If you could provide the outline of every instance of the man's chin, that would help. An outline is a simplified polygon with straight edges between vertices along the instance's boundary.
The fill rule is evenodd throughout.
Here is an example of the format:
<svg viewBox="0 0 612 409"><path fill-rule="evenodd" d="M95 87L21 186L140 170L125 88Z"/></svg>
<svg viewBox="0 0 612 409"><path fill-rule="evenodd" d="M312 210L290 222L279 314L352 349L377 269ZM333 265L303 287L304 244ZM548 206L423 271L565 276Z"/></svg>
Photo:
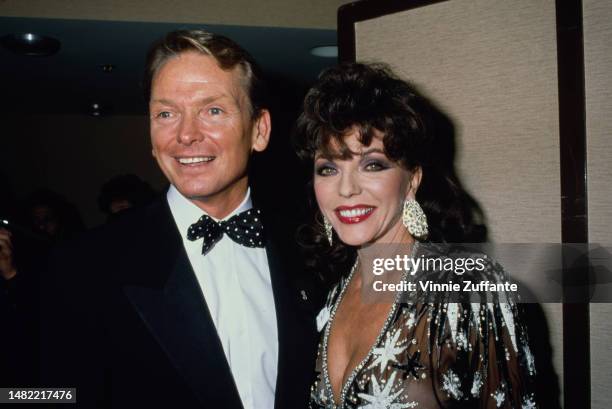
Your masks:
<svg viewBox="0 0 612 409"><path fill-rule="evenodd" d="M183 188L175 186L180 193L185 197L191 200L201 200L214 195L215 192L209 188L208 189L204 188Z"/></svg>
<svg viewBox="0 0 612 409"><path fill-rule="evenodd" d="M205 203L215 203L232 202L241 201L248 186L245 182L244 186L238 181L228 184L223 180L213 181L217 183L205 183L209 181L200 180L196 181L191 180L187 183L173 183L174 187L185 197L200 207Z"/></svg>
<svg viewBox="0 0 612 409"><path fill-rule="evenodd" d="M169 178L171 185L186 198L190 198L200 196L204 196L208 195L212 193L211 184L201 180L205 178L197 180L189 178L190 179Z"/></svg>

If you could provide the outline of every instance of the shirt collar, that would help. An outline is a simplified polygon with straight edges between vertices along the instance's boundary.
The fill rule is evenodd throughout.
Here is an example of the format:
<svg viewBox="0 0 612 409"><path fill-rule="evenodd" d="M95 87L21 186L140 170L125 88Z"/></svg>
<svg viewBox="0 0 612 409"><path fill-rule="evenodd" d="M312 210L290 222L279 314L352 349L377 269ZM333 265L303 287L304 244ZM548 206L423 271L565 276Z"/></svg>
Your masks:
<svg viewBox="0 0 612 409"><path fill-rule="evenodd" d="M199 218L208 213L201 209L190 200L183 195L176 189L174 185L171 184L166 196L173 216L182 236L184 236L191 225L199 220ZM211 216L215 221L226 220L237 214L252 208L252 204L249 187L246 192L245 197L239 205L223 219L218 219Z"/></svg>

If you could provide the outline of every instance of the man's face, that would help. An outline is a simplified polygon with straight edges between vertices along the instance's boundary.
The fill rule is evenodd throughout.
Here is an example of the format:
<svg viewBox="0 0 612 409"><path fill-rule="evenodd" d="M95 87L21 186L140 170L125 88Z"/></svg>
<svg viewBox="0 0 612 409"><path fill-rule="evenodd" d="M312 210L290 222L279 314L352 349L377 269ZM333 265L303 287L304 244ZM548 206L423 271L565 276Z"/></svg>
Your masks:
<svg viewBox="0 0 612 409"><path fill-rule="evenodd" d="M268 143L270 131L270 114L265 110L258 118L252 119L248 97L242 85L243 79L239 67L227 72L221 69L214 58L194 52L184 52L166 62L153 78L150 103L150 122L153 153L162 171L173 185L186 197L213 216L223 217L239 204L245 194L247 186L247 165L251 151L263 151Z"/></svg>

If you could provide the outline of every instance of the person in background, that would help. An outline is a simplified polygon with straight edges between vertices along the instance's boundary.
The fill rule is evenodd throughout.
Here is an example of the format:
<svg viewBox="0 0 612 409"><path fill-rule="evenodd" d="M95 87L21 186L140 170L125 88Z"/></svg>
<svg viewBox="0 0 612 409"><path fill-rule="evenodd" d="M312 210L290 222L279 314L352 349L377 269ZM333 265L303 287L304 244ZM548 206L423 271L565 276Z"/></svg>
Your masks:
<svg viewBox="0 0 612 409"><path fill-rule="evenodd" d="M132 174L125 174L116 176L107 181L102 187L98 199L98 206L101 211L106 214L109 220L114 218L120 213L128 209L147 205L153 201L158 193L146 182L142 180L137 176Z"/></svg>
<svg viewBox="0 0 612 409"><path fill-rule="evenodd" d="M0 324L3 329L0 338L0 387L25 387L35 385L38 380L38 347L39 277L40 265L46 257L50 242L46 237L19 223L16 201L3 200L0 212Z"/></svg>
<svg viewBox="0 0 612 409"><path fill-rule="evenodd" d="M59 194L49 189L40 189L33 192L25 198L21 206L19 220L24 227L31 230L31 232L38 235L52 243L70 238L84 231L84 224L75 205L71 203Z"/></svg>

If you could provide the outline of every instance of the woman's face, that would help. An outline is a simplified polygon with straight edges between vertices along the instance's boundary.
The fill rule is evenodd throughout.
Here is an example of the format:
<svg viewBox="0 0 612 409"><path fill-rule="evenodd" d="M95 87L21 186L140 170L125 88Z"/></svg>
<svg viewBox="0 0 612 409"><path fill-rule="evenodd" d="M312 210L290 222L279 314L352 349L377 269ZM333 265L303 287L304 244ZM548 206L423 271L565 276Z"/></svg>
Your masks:
<svg viewBox="0 0 612 409"><path fill-rule="evenodd" d="M388 158L384 152L381 133L377 132L370 146L364 146L358 141L359 132L355 129L345 137L345 143L353 154L349 159L325 158L320 151L315 154L314 188L318 205L324 216L329 220L337 234L344 243L354 246L363 246L367 244L412 241L411 237L402 223L401 216L404 201L408 198L414 199L421 177L421 170L410 172Z"/></svg>

